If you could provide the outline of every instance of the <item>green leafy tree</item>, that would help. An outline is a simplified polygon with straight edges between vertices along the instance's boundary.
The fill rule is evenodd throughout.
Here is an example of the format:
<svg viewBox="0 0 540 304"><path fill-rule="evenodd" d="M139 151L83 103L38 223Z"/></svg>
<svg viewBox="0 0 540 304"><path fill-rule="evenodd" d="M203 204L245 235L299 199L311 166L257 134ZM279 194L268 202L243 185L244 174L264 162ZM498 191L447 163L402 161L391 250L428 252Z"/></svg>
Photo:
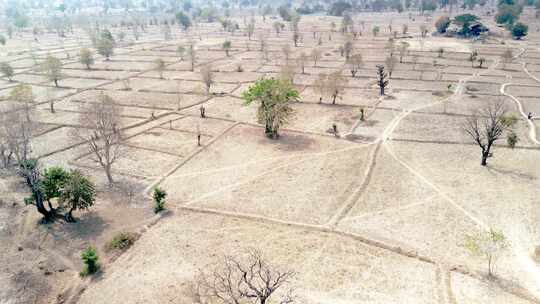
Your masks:
<svg viewBox="0 0 540 304"><path fill-rule="evenodd" d="M499 24L510 26L514 24L519 18L519 16L521 13L521 8L517 5L511 5L504 3L500 5L499 4L497 13L495 16L495 21Z"/></svg>
<svg viewBox="0 0 540 304"><path fill-rule="evenodd" d="M222 48L225 50L226 56L229 56L229 52L232 46L232 45L231 41L227 40L224 43L223 41Z"/></svg>
<svg viewBox="0 0 540 304"><path fill-rule="evenodd" d="M82 48L80 51L79 62L84 65L85 65L87 69L90 69L91 65L95 64L94 63L94 59L92 51L91 51L87 48Z"/></svg>
<svg viewBox="0 0 540 304"><path fill-rule="evenodd" d="M95 273L99 270L99 264L98 262L99 258L95 249L95 248L90 246L85 249L81 254L81 258L84 264L85 265L83 271L79 275L83 276L91 275Z"/></svg>
<svg viewBox="0 0 540 304"><path fill-rule="evenodd" d="M48 55L44 62L41 65L41 69L45 76L48 80L54 82L55 86L58 87L58 81L62 79L62 62L57 58L51 55Z"/></svg>
<svg viewBox="0 0 540 304"><path fill-rule="evenodd" d="M114 54L114 44L112 40L106 39L100 39L97 43L97 51L100 55L105 57L107 61L111 58L110 57Z"/></svg>
<svg viewBox="0 0 540 304"><path fill-rule="evenodd" d="M176 18L183 29L186 30L190 27L191 27L191 20L188 15L187 15L183 12L179 12L176 14Z"/></svg>
<svg viewBox="0 0 540 304"><path fill-rule="evenodd" d="M268 79L261 79L249 87L248 90L242 93L242 97L245 101L245 105L249 105L254 101L259 101L259 106L257 116L259 123L265 124L265 133L268 138L275 139L279 137L279 129L290 120L294 112L290 104L299 100L299 93L289 81L280 79L270 78Z"/></svg>
<svg viewBox="0 0 540 304"><path fill-rule="evenodd" d="M69 173L61 167L52 167L44 170L41 182L41 188L43 193L43 197L48 203L50 210L54 212L55 210L52 206L51 200L55 198L59 198L61 194L61 190L64 184L69 178Z"/></svg>
<svg viewBox="0 0 540 304"><path fill-rule="evenodd" d="M488 264L488 272L489 276L493 276L495 264L497 259L500 255L509 245L504 235L501 231L497 231L493 229L488 230L490 231L484 231L480 233L473 235L467 236L465 242L465 247L473 254L485 258Z"/></svg>
<svg viewBox="0 0 540 304"><path fill-rule="evenodd" d="M471 29L471 25L475 22L478 21L478 17L474 15L470 14L461 14L463 15L459 15L454 18L453 23L460 27L461 27L461 29L458 33L459 35L466 36L470 36L472 33Z"/></svg>
<svg viewBox="0 0 540 304"><path fill-rule="evenodd" d="M165 210L165 199L167 195L166 191L158 187L154 188L153 196L154 204L154 213L158 213L164 210Z"/></svg>
<svg viewBox="0 0 540 304"><path fill-rule="evenodd" d="M2 62L1 64L0 62L0 71L4 77L8 78L8 79L11 83L14 72L14 71L10 64L6 62Z"/></svg>
<svg viewBox="0 0 540 304"><path fill-rule="evenodd" d="M511 32L513 37L518 40L527 35L528 31L528 26L520 22L517 22L512 28Z"/></svg>
<svg viewBox="0 0 540 304"><path fill-rule="evenodd" d="M62 185L60 191L59 202L62 207L68 210L67 214L65 216L65 220L68 222L76 222L72 214L74 210L86 210L94 204L95 198L95 187L91 181L78 170L73 170L69 173L69 177Z"/></svg>

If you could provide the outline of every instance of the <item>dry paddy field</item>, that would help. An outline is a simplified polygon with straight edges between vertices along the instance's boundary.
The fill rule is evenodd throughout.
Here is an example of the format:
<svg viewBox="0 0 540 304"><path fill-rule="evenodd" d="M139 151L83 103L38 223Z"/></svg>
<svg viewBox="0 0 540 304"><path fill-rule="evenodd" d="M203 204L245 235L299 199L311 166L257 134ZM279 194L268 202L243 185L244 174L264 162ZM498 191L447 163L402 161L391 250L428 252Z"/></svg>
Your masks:
<svg viewBox="0 0 540 304"><path fill-rule="evenodd" d="M0 303L62 302L81 303L192 303L188 288L198 270L226 255L242 256L248 248L259 248L271 263L292 269L297 273L291 283L299 303L490 303L540 303L540 267L533 256L534 247L540 244L540 133L540 34L533 32L524 42L495 37L484 43L440 37L419 38L420 26L436 19L417 15L414 22L404 14L365 14L355 17L366 22L364 35L353 41L366 62L355 79L344 69L347 85L334 106L326 95L321 103L313 84L319 74L339 71L345 62L337 49L346 39L336 31L330 41L324 38L322 59L293 77L302 99L293 105L296 115L277 140L266 139L256 117L256 105L245 106L240 96L258 78L276 76L284 63L281 48L292 41L288 29L278 35L258 16L256 32L252 40L240 33L225 33L217 23L201 25L196 31L174 30L173 39L164 41L159 28L150 26L140 40L120 43L110 61L98 58L90 71L77 62L79 48L91 45L83 31L61 42L52 33L34 43L29 32L0 48L17 73L12 82L0 80L0 107L10 104L9 91L18 83L30 84L36 96L36 118L40 131L32 140L32 155L39 157L43 167L59 165L83 170L99 187L97 206L86 213L78 213L79 223L38 225L36 211L21 204L25 191L20 179L2 172L0 215ZM85 105L95 102L102 93L111 96L121 108L121 119L126 139L120 148L123 155L112 168L119 187L107 188L105 176L84 143L73 136L74 131L90 132L78 119ZM499 140L487 167L480 167L480 149L460 128L469 116L484 104L500 101L519 119L514 130L520 139L514 150ZM465 236L493 228L506 234L511 246L499 259L494 280L487 278L485 260L471 255L464 246ZM411 37L399 39L410 43L409 50L395 68L386 97L379 97L374 66L385 62L389 19L397 29L407 22ZM298 47L291 47L293 59L318 47L312 32L328 28L340 19L324 16L304 16L300 22L303 38ZM80 251L90 244L98 247L104 270L95 279L80 279ZM34 69L49 52L63 61L64 78L57 89ZM141 234L135 245L119 257L103 251L103 244L119 231L135 231ZM166 216L153 216L149 193L157 185L168 191ZM197 56L194 72L189 63L175 55L176 46L192 39L196 42ZM210 95L205 95L199 69L210 63L215 76ZM472 68L467 55L474 49L487 59L483 68ZM259 48L258 35L268 36L269 58L267 62ZM515 60L503 66L498 57L510 46L514 50ZM159 57L167 63L162 79L152 66ZM230 57L220 48L224 40L232 40ZM373 37L369 29L374 25L382 26L381 36ZM199 107L206 108L206 119L199 116ZM328 132L335 123L340 135ZM436 52L439 47L446 49L442 58ZM50 112L50 100L54 100L55 113ZM197 132L201 132L201 146L197 145ZM529 111L538 116L527 121ZM359 120L362 109L366 120Z"/></svg>

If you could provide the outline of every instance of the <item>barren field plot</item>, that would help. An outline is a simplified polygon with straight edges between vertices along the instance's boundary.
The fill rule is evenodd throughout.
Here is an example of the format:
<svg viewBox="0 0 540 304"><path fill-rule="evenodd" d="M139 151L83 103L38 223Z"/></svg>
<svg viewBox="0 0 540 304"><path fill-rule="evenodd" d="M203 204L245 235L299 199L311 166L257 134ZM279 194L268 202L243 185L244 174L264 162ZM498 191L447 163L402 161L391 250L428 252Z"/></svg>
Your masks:
<svg viewBox="0 0 540 304"><path fill-rule="evenodd" d="M111 80L116 80L120 78L122 79L128 77L130 77L136 74L135 72L123 71L110 71L93 69L89 70L85 69L82 67L79 69L71 68L67 69L63 69L63 73L68 77L79 78L94 78L99 79L99 78Z"/></svg>
<svg viewBox="0 0 540 304"><path fill-rule="evenodd" d="M332 125L336 124L339 133L347 133L351 128L360 118L360 108L355 107L340 105L337 106L301 103L294 105L295 117L287 128L304 131L311 132L332 134Z"/></svg>
<svg viewBox="0 0 540 304"><path fill-rule="evenodd" d="M195 150L197 147L197 137L195 133L190 133L175 129L167 129L163 127L154 128L141 134L131 138L125 144L136 148L147 149L151 153L153 151L175 155L179 157L185 157ZM202 135L201 142L204 145L212 136L207 135Z"/></svg>
<svg viewBox="0 0 540 304"><path fill-rule="evenodd" d="M68 147L73 144L80 142L69 134L73 131L73 128L67 127L61 127L59 128L41 135L32 139L32 153L36 156L40 156L46 154Z"/></svg>
<svg viewBox="0 0 540 304"><path fill-rule="evenodd" d="M213 215L180 213L177 217L169 218L161 224L150 229L137 243L133 251L121 257L104 276L101 280L84 293L79 303L90 303L105 301L112 304L121 303L155 303L189 301L188 283L195 277L197 270L217 261L222 254L241 254L244 244L255 246L265 246L272 254L272 259L278 267L294 265L293 269L299 273L292 283L299 300L305 303L403 303L413 301L417 303L437 303L435 271L434 266L372 248L347 238L283 226L275 226L256 222L236 220ZM145 264L143 272L136 276L128 275L133 270L141 268L141 263ZM150 286L143 290L137 286ZM183 233L176 233L181 226ZM158 286L169 286L164 289Z"/></svg>
<svg viewBox="0 0 540 304"><path fill-rule="evenodd" d="M474 165L479 162L480 152L478 146L399 143L393 142L389 148L402 161L413 169L416 176L420 177L424 182L438 192L440 198L444 198L445 206L453 206L465 218L476 223L478 228L494 227L503 231L511 243L512 249L500 263L498 271L502 276L518 278L529 287L535 286L537 278L530 267L530 259L531 246L539 241L540 233L533 226L540 214L531 211L537 199L525 189L537 188L539 184L538 173L534 168L538 157L539 150L496 148L490 161L492 165L488 170ZM443 255L447 250L438 254ZM444 151L444 156L439 152Z"/></svg>
<svg viewBox="0 0 540 304"><path fill-rule="evenodd" d="M113 172L122 175L131 176L141 178L154 178L164 173L180 161L180 157L174 156L168 153L159 153L154 150L150 151L142 148L138 148L131 146L122 146L122 156L118 159L113 167ZM76 160L75 164L98 169L101 171L101 167L92 159L93 155L90 154ZM148 155L152 155L152 157L148 157Z"/></svg>
<svg viewBox="0 0 540 304"><path fill-rule="evenodd" d="M62 79L59 83L60 86L71 88L82 89L91 88L102 85L109 82L109 80L92 79L82 78L64 78L66 79Z"/></svg>
<svg viewBox="0 0 540 304"><path fill-rule="evenodd" d="M274 143L260 137L261 128L237 126L217 142L207 148L165 180L162 186L173 194L176 203L223 210L262 215L272 214L275 218L322 224L329 219L361 182L369 153L374 146L351 144L343 141L293 133L284 133L280 142ZM199 189L194 193L188 189ZM338 179L343 183L336 183ZM317 176L312 175L317 171Z"/></svg>
<svg viewBox="0 0 540 304"><path fill-rule="evenodd" d="M238 98L230 97L214 97L204 103L205 111L206 115L210 117L219 118L256 124L257 122L256 114L257 108L255 104L247 106L244 105L244 101ZM181 112L193 115L199 115L199 107L192 107Z"/></svg>

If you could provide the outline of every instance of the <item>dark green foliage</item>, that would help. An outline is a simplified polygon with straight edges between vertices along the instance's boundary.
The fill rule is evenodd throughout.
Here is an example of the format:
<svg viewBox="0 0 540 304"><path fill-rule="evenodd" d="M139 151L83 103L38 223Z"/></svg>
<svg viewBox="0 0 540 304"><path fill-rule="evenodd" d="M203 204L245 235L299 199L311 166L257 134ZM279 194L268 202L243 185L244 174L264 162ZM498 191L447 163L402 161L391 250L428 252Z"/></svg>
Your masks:
<svg viewBox="0 0 540 304"><path fill-rule="evenodd" d="M75 221L71 213L76 210L86 210L94 204L95 198L95 188L92 182L78 170L72 170L69 174L69 178L64 182L60 191L59 202L62 207L69 210L65 216L66 222L73 222Z"/></svg>
<svg viewBox="0 0 540 304"><path fill-rule="evenodd" d="M110 241L105 244L105 250L108 252L114 250L120 250L122 251L127 249L133 245L136 240L137 240L138 236L136 233L128 232L121 232L117 234L110 240Z"/></svg>
<svg viewBox="0 0 540 304"><path fill-rule="evenodd" d="M347 2L343 1L337 1L332 4L328 12L328 15L335 16L343 16L344 13L351 10L352 8L351 4Z"/></svg>
<svg viewBox="0 0 540 304"><path fill-rule="evenodd" d="M467 37L479 34L474 31L473 30L472 26L476 24L479 24L478 19L480 19L476 16L472 14L461 14L463 15L459 15L454 18L453 23L460 27L461 27L461 29L458 33L459 35Z"/></svg>
<svg viewBox="0 0 540 304"><path fill-rule="evenodd" d="M508 25L513 25L519 18L520 13L521 15L521 9L518 5L513 5L503 4L498 7L498 12L495 17L495 21L499 24Z"/></svg>
<svg viewBox="0 0 540 304"><path fill-rule="evenodd" d="M432 11L436 10L437 6L437 4L435 1L431 0L422 0L421 5L421 11Z"/></svg>
<svg viewBox="0 0 540 304"><path fill-rule="evenodd" d="M285 21L291 21L292 17L292 13L288 7L284 5L283 5L278 8L278 12L281 18Z"/></svg>
<svg viewBox="0 0 540 304"><path fill-rule="evenodd" d="M520 22L518 22L513 26L511 31L514 38L518 40L527 35L528 31L528 26Z"/></svg>
<svg viewBox="0 0 540 304"><path fill-rule="evenodd" d="M6 44L6 40L5 35L4 37L1 33L0 36L0 43L1 45L5 45Z"/></svg>
<svg viewBox="0 0 540 304"><path fill-rule="evenodd" d="M154 189L153 195L154 205L154 212L157 213L161 212L161 211L165 210L165 199L167 195L166 191L158 187L157 187L155 188Z"/></svg>
<svg viewBox="0 0 540 304"><path fill-rule="evenodd" d="M183 29L186 30L191 26L191 21L190 17L183 12L179 12L176 14L176 18Z"/></svg>
<svg viewBox="0 0 540 304"><path fill-rule="evenodd" d="M80 272L80 275L84 277L85 276L91 275L95 273L99 270L99 264L98 262L99 258L95 249L96 248L94 248L90 246L85 249L81 254L81 258L85 266L84 267L83 271Z"/></svg>
<svg viewBox="0 0 540 304"><path fill-rule="evenodd" d="M53 167L45 169L41 182L41 187L44 197L44 199L50 202L51 199L60 197L61 193L61 189L66 181L71 177L67 171L60 167Z"/></svg>
<svg viewBox="0 0 540 304"><path fill-rule="evenodd" d="M518 135L513 131L510 131L507 137L507 142L508 146L512 148L512 149L515 148L516 144L518 143L519 139Z"/></svg>

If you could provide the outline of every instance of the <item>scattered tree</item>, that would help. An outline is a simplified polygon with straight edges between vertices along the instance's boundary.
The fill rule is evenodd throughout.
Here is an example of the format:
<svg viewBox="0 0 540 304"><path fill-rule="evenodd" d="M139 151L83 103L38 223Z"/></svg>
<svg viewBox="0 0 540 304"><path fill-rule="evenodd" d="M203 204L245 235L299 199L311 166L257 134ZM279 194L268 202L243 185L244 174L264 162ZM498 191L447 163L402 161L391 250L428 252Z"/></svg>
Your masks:
<svg viewBox="0 0 540 304"><path fill-rule="evenodd" d="M77 129L75 130L74 135L88 144L89 148L94 160L104 169L109 185L113 186L114 182L112 175L112 166L122 154L120 149L123 138L122 132L121 109L112 98L105 94L101 93L98 101L90 103L81 111L80 120L80 125L87 127L87 132Z"/></svg>
<svg viewBox="0 0 540 304"><path fill-rule="evenodd" d="M78 170L73 170L69 173L69 177L62 183L59 198L59 203L63 208L69 210L65 216L65 220L68 222L76 222L72 214L74 210L86 210L94 204L95 198L95 188L92 182Z"/></svg>
<svg viewBox="0 0 540 304"><path fill-rule="evenodd" d="M1 62L3 63L0 63L0 71L4 77L5 77L11 82L14 75L14 71L12 67L9 63L5 62Z"/></svg>
<svg viewBox="0 0 540 304"><path fill-rule="evenodd" d="M345 88L345 84L347 83L347 79L343 76L343 72L340 70L337 71L332 73L328 75L327 86L328 90L332 97L332 104L336 104L336 100L343 92Z"/></svg>
<svg viewBox="0 0 540 304"><path fill-rule="evenodd" d="M507 112L502 102L498 101L499 102L487 104L484 108L479 110L467 119L463 127L464 132L470 136L481 148L481 166L487 166L487 159L492 156L491 150L495 142L502 136L504 131L515 124L515 120L511 119L508 119Z"/></svg>
<svg viewBox="0 0 540 304"><path fill-rule="evenodd" d="M511 31L513 38L519 40L523 37L527 35L528 31L528 26L520 22L518 22L513 26Z"/></svg>
<svg viewBox="0 0 540 304"><path fill-rule="evenodd" d="M62 62L58 58L51 56L53 55L48 55L44 62L41 65L41 69L45 76L48 80L54 82L55 86L58 87L58 81L61 80L62 76Z"/></svg>
<svg viewBox="0 0 540 304"><path fill-rule="evenodd" d="M110 58L114 53L114 44L112 40L108 39L103 39L103 38L98 41L97 46L97 51L101 56L105 57L107 61L111 59Z"/></svg>
<svg viewBox="0 0 540 304"><path fill-rule="evenodd" d="M250 303L265 304L270 302L277 290L288 284L295 274L292 270L281 270L267 262L257 250L250 250L245 260L237 259L231 256L226 256L222 264L213 266L211 271L205 272L201 270L197 280L193 287L193 302L204 303L216 302L225 304L232 303ZM286 304L294 301L291 290L287 290L276 303Z"/></svg>
<svg viewBox="0 0 540 304"><path fill-rule="evenodd" d="M80 51L80 53L79 60L81 64L85 65L87 69L89 69L92 67L90 66L94 64L94 59L92 51L91 51L87 48L82 48Z"/></svg>
<svg viewBox="0 0 540 304"><path fill-rule="evenodd" d="M254 101L259 101L259 106L257 116L259 123L265 124L265 133L268 138L275 139L279 137L279 129L291 119L293 114L293 110L291 104L299 99L299 94L289 81L272 78L267 79L261 79L249 87L248 90L242 93L242 97L245 101L246 106L250 104Z"/></svg>
<svg viewBox="0 0 540 304"><path fill-rule="evenodd" d="M200 70L201 78L202 80L205 85L206 90L206 94L209 95L211 87L214 82L214 76L211 65L207 63L207 65L202 66Z"/></svg>
<svg viewBox="0 0 540 304"><path fill-rule="evenodd" d="M383 65L377 65L377 73L378 85L380 90L380 94L382 97L385 93L385 88L388 86L389 82L387 79L387 75L388 76Z"/></svg>
<svg viewBox="0 0 540 304"><path fill-rule="evenodd" d="M163 74L166 68L166 64L164 60L160 58L159 58L155 60L154 63L155 70L159 73L159 78L161 79L165 78L163 76Z"/></svg>
<svg viewBox="0 0 540 304"><path fill-rule="evenodd" d="M495 264L497 259L500 255L509 245L504 234L500 231L491 229L488 231L483 231L477 234L467 236L465 242L465 246L472 254L480 256L486 259L488 264L488 275L493 277Z"/></svg>
<svg viewBox="0 0 540 304"><path fill-rule="evenodd" d="M350 56L347 60L347 67L348 65L350 71L353 78L356 77L357 72L358 72L363 65L363 59L361 54L359 53L358 53Z"/></svg>
<svg viewBox="0 0 540 304"><path fill-rule="evenodd" d="M231 41L227 40L222 44L222 48L223 48L225 52L227 57L229 57L229 52L232 46L232 45Z"/></svg>
<svg viewBox="0 0 540 304"><path fill-rule="evenodd" d="M397 62L396 58L391 56L388 56L385 60L385 65L386 69L388 72L388 78L391 78L392 74L393 71Z"/></svg>
<svg viewBox="0 0 540 304"><path fill-rule="evenodd" d="M313 48L311 53L311 57L314 63L314 67L318 66L317 65L317 61L319 61L322 55L322 50L318 48Z"/></svg>

